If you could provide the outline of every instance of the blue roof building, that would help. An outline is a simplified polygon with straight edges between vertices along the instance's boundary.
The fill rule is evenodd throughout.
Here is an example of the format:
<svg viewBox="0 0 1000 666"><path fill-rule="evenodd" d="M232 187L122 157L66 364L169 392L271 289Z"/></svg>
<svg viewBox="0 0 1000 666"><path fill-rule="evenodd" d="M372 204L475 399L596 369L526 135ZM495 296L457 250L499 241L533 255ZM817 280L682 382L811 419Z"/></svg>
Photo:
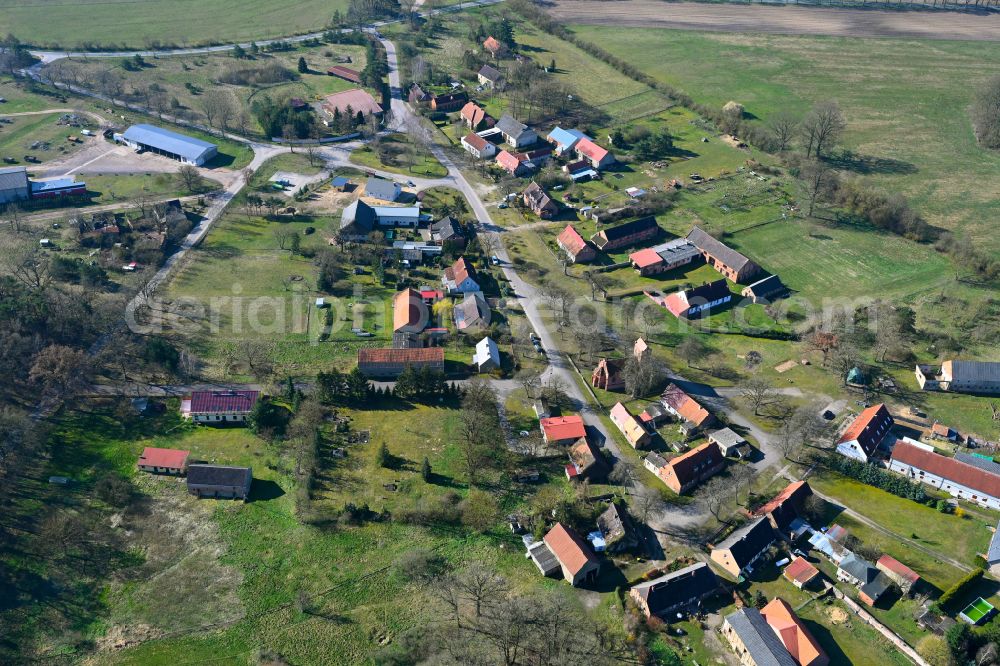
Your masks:
<svg viewBox="0 0 1000 666"><path fill-rule="evenodd" d="M586 134L574 129L567 130L557 126L551 131L547 137L548 141L555 145L557 154L563 154L572 151L573 149L580 140L585 138L590 139Z"/></svg>
<svg viewBox="0 0 1000 666"><path fill-rule="evenodd" d="M139 124L129 127L122 135L115 135L123 142L137 149L147 150L192 165L201 166L219 154L217 145L163 128L145 124Z"/></svg>

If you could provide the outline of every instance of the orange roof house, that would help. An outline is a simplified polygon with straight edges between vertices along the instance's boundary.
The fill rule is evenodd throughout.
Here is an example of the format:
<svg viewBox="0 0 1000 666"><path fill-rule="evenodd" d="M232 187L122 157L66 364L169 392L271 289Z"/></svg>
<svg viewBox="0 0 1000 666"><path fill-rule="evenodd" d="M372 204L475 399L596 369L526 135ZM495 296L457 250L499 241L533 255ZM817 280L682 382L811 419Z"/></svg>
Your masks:
<svg viewBox="0 0 1000 666"><path fill-rule="evenodd" d="M137 462L137 466L140 470L154 473L181 474L186 469L190 451L151 447L145 447Z"/></svg>
<svg viewBox="0 0 1000 666"><path fill-rule="evenodd" d="M518 175L528 168L526 164L528 160L526 155L522 153L512 153L506 150L502 150L496 157L496 163L503 169L512 175Z"/></svg>
<svg viewBox="0 0 1000 666"><path fill-rule="evenodd" d="M483 43L484 48L491 54L496 57L502 54L506 51L506 47L500 42L492 36L489 36Z"/></svg>
<svg viewBox="0 0 1000 666"><path fill-rule="evenodd" d="M614 162L615 158L611 155L609 151L595 143L590 138L583 138L576 144L575 151L580 158L587 161L593 168L597 169L605 167Z"/></svg>
<svg viewBox="0 0 1000 666"><path fill-rule="evenodd" d="M549 444L569 444L581 438L586 437L586 431L582 418L578 415L551 417L539 420L544 441Z"/></svg>
<svg viewBox="0 0 1000 666"><path fill-rule="evenodd" d="M887 408L882 402L864 409L844 432L838 440L836 450L842 455L865 462L871 458L893 426L894 421Z"/></svg>
<svg viewBox="0 0 1000 666"><path fill-rule="evenodd" d="M676 493L682 494L719 472L724 467L725 459L716 443L709 442L679 456L673 458L656 472L663 482Z"/></svg>
<svg viewBox="0 0 1000 666"><path fill-rule="evenodd" d="M637 449L643 446L649 441L650 435L640 421L627 409L623 403L617 402L610 412L610 417L612 421L618 428L632 447Z"/></svg>
<svg viewBox="0 0 1000 666"><path fill-rule="evenodd" d="M461 110L461 117L464 123L473 130L479 129L482 124L487 120L487 115L484 109L470 100Z"/></svg>
<svg viewBox="0 0 1000 666"><path fill-rule="evenodd" d="M807 560L801 556L797 556L783 571L783 576L797 587L800 588L808 587L820 574L819 570Z"/></svg>
<svg viewBox="0 0 1000 666"><path fill-rule="evenodd" d="M876 561L876 567L884 573L904 591L904 593L909 593L912 589L920 580L920 575L902 563L888 555L884 555Z"/></svg>
<svg viewBox="0 0 1000 666"><path fill-rule="evenodd" d="M782 531L797 517L806 497L813 494L807 482L803 480L791 483L771 500L751 513L752 518L767 516L773 527L777 530Z"/></svg>
<svg viewBox="0 0 1000 666"><path fill-rule="evenodd" d="M596 578L600 565L596 557L575 531L558 523L544 536L544 542L560 564L564 577L575 586L583 582Z"/></svg>
<svg viewBox="0 0 1000 666"><path fill-rule="evenodd" d="M777 598L766 605L760 612L764 619L781 641L798 666L826 666L831 662L818 643L792 609L784 600Z"/></svg>
<svg viewBox="0 0 1000 666"><path fill-rule="evenodd" d="M597 257L596 251L579 233L572 225L567 225L557 238L557 244L564 252L572 263L585 263L591 261Z"/></svg>
<svg viewBox="0 0 1000 666"><path fill-rule="evenodd" d="M671 413L683 421L689 432L711 424L715 419L708 411L676 384L670 383L661 395L661 404Z"/></svg>
<svg viewBox="0 0 1000 666"><path fill-rule="evenodd" d="M420 333L427 325L426 309L421 294L415 290L408 288L394 294L393 300L393 332L414 333Z"/></svg>

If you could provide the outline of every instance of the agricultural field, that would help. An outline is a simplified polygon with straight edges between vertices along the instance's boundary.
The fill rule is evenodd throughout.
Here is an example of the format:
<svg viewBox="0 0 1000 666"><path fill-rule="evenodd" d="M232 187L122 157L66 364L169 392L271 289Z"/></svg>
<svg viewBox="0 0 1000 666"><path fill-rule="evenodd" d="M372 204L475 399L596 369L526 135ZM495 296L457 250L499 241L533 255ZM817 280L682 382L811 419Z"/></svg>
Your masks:
<svg viewBox="0 0 1000 666"><path fill-rule="evenodd" d="M594 26L574 26L575 33L626 60L658 80L685 91L698 102L719 107L732 99L745 105L748 113L764 122L782 110L803 114L814 102L833 99L843 108L848 124L840 167L905 195L932 224L962 233L996 251L1000 246L987 221L997 216L1000 198L993 175L1000 169L1000 154L983 150L975 143L966 109L979 84L1000 72L1000 45L995 43L894 39L857 39L714 33L632 28L612 30Z"/></svg>
<svg viewBox="0 0 1000 666"><path fill-rule="evenodd" d="M318 47L297 46L291 50L262 53L240 61L228 53L145 58L142 66L134 66L131 59L70 58L57 61L46 67L45 72L57 80L72 80L89 81L93 87L99 87L98 78L108 70L119 76L126 90L158 86L149 100L160 100L164 111L172 114L181 113L206 124L205 107L212 92L227 91L242 104L249 106L258 96L267 95L274 99L298 98L308 102L314 102L330 94L357 87L357 85L326 73L329 67L338 63L360 72L366 65L365 47L345 44L326 44ZM299 57L306 59L308 71L300 74L297 69ZM249 129L256 133L261 130L251 116ZM229 119L230 127L235 126L236 120Z"/></svg>
<svg viewBox="0 0 1000 666"><path fill-rule="evenodd" d="M1 0L0 5L0 32L13 34L23 41L37 47L79 48L91 45L113 48L145 49L155 45L191 46L266 39L322 31L337 11L344 12L348 3L341 1L304 0L290 12L287 4L276 0L255 0L250 4L227 0L178 0L169 4L141 2L109 4L94 0L86 0L71 4L50 0L25 4L12 0Z"/></svg>

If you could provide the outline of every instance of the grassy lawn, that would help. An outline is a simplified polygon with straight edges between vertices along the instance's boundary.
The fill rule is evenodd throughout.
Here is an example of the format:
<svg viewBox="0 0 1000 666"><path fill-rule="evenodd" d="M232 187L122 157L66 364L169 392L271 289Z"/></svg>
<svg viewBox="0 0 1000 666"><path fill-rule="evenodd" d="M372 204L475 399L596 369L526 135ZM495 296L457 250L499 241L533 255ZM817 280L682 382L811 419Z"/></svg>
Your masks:
<svg viewBox="0 0 1000 666"><path fill-rule="evenodd" d="M100 652L100 663L173 664L179 660L249 662L262 646L296 663L369 663L381 646L397 639L403 632L436 619L436 606L426 589L394 574L391 564L402 553L415 548L433 549L453 568L474 559L490 563L518 589L550 588L566 594L573 604L580 598L565 584L539 577L533 565L523 558L519 539L504 529L476 535L461 528L433 529L392 522L373 522L358 526L309 526L297 520L290 460L281 448L272 446L242 428L216 429L181 423L175 399L162 416L143 419L117 413L112 402L90 403L56 418L54 456L45 473L71 476L74 490L63 490L63 501L71 505L86 496L82 492L108 470L133 478L137 495L120 528L133 564L108 580L81 578L58 598L74 602L99 597L99 603L80 606L76 630L102 645L114 637L134 639L128 649ZM464 494L454 440L458 412L450 408L387 403L374 410L345 410L353 430L369 430L369 444L346 444L347 458L324 458L317 502L338 510L345 501L370 502L375 509L409 507L453 491ZM133 464L144 445L188 448L195 459L254 466L254 485L249 503L196 500L174 479L137 473ZM385 440L394 456L394 469L375 467L373 450ZM54 648L75 654L55 628L42 632ZM418 466L427 454L436 473L431 485L421 481ZM502 508L517 508L524 499L503 489ZM295 598L302 592L311 598L311 614L296 611ZM395 493L381 488L387 480L399 483Z"/></svg>
<svg viewBox="0 0 1000 666"><path fill-rule="evenodd" d="M48 162L66 157L80 149L85 143L101 141L100 138L80 136L78 128L61 125L57 122L63 114L56 113L9 118L10 122L0 124L0 157L11 157L19 164L26 164L30 169L34 166L25 160L25 156L32 156L40 162ZM81 139L83 143L74 143L67 140L70 135ZM7 110L5 105L0 105L0 112Z"/></svg>
<svg viewBox="0 0 1000 666"><path fill-rule="evenodd" d="M9 78L1 78L0 83L0 96L7 100L0 105L0 115L16 113L42 111L52 108L67 108L67 104L54 95L50 97L37 93L28 91L25 87L17 84Z"/></svg>
<svg viewBox="0 0 1000 666"><path fill-rule="evenodd" d="M945 554L971 566L976 555L985 551L991 537L987 523L974 517L965 518L940 513L930 507L897 497L879 489L830 473L810 477L809 481L818 491L834 498L900 536L913 539L925 547ZM921 571L918 564L914 563L913 568L943 590L963 575L948 564L942 570L939 562L937 566L939 579L935 580L935 573ZM892 554L899 545L880 535L871 535L872 540ZM896 557L905 563L904 557ZM953 578L947 578L948 571ZM929 557L921 554L925 560Z"/></svg>
<svg viewBox="0 0 1000 666"><path fill-rule="evenodd" d="M350 160L359 166L388 171L405 175L414 175L433 178L447 176L447 170L425 148L414 143L409 136L401 134L393 134L381 139L379 147L365 146L351 153Z"/></svg>
<svg viewBox="0 0 1000 666"><path fill-rule="evenodd" d="M190 46L279 37L321 30L336 10L344 11L348 3L340 1L303 0L290 12L287 4L276 0L255 0L249 4L226 0L178 0L167 5L156 3L129 4L125 7L90 0L69 4L48 0L26 4L11 0L1 0L0 5L0 32L14 34L23 41L34 46L78 47L93 44L111 47L148 48L156 44Z"/></svg>
<svg viewBox="0 0 1000 666"><path fill-rule="evenodd" d="M90 201L95 204L109 204L119 202L126 204L140 195L161 198L172 196L184 196L188 194L172 174L157 173L146 175L112 174L113 175L89 174L80 177L87 185L88 192L95 196ZM213 190L220 186L213 181L207 181Z"/></svg>
<svg viewBox="0 0 1000 666"><path fill-rule="evenodd" d="M996 183L983 184L983 177L1000 169L1000 155L979 149L974 140L966 109L978 85L999 71L1000 45L907 39L889 40L709 33L650 29L609 29L595 26L577 26L573 31L664 82L682 89L700 102L720 107L731 99L743 103L751 114L764 120L783 110L802 114L817 100L836 99L849 120L845 143L860 158L852 168L893 191L903 191L932 223L964 233L996 249L998 241L986 221L996 216L1000 198Z"/></svg>

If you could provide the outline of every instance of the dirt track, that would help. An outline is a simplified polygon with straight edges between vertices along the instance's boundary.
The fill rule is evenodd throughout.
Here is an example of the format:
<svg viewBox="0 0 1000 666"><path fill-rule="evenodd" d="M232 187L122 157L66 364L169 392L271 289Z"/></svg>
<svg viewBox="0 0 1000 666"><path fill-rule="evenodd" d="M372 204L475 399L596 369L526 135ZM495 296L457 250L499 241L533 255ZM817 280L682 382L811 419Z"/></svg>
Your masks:
<svg viewBox="0 0 1000 666"><path fill-rule="evenodd" d="M785 6L673 3L656 0L556 0L548 10L553 17L567 23L636 27L668 28L728 32L759 32L763 33L871 37L898 37L959 40L1000 41L1000 13L966 13L935 11L896 11Z"/></svg>

